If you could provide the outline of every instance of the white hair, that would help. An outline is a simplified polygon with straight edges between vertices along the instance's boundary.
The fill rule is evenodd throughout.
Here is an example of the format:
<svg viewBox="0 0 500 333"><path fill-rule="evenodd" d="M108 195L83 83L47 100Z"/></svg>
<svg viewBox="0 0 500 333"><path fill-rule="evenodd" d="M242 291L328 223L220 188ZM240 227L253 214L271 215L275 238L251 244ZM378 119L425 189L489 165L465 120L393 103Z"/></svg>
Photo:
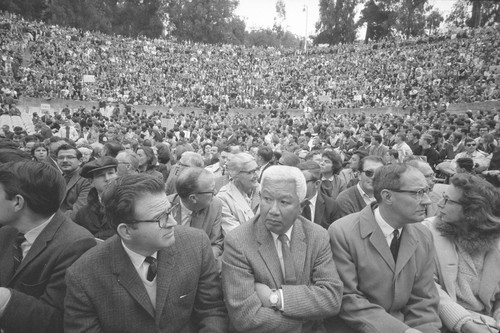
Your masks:
<svg viewBox="0 0 500 333"><path fill-rule="evenodd" d="M180 159L179 158L179 163L182 164L192 167L204 167L204 163L203 158L200 154L194 152L188 151L184 151L186 152L183 152Z"/></svg>
<svg viewBox="0 0 500 333"><path fill-rule="evenodd" d="M296 193L298 197L300 202L301 202L305 199L307 190L306 185L306 180L301 170L295 167L280 165L270 167L265 170L262 176L261 184L263 184L267 178L268 179L274 181L292 181L295 183Z"/></svg>
<svg viewBox="0 0 500 333"><path fill-rule="evenodd" d="M234 154L231 154L228 159L227 165L227 169L230 175L233 177L240 172L244 168L245 164L255 161L255 158L251 155L247 153L238 153Z"/></svg>

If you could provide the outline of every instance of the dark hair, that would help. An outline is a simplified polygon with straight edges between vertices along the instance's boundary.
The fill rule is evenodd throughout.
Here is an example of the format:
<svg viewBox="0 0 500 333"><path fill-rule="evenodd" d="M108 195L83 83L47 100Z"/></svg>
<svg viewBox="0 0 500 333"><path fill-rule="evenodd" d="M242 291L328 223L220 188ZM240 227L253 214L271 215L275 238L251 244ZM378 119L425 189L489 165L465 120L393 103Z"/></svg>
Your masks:
<svg viewBox="0 0 500 333"><path fill-rule="evenodd" d="M76 154L77 159L80 160L82 157L82 153L74 146L67 144L62 144L56 151L56 152L55 156L57 157L60 151L63 150L74 150Z"/></svg>
<svg viewBox="0 0 500 333"><path fill-rule="evenodd" d="M199 189L199 181L201 177L205 178L209 177L213 177L213 174L209 171L199 167L187 167L181 171L176 180L175 184L176 190L180 198L187 198L191 194L196 193Z"/></svg>
<svg viewBox="0 0 500 333"><path fill-rule="evenodd" d="M389 164L391 165L386 165L376 170L373 181L374 196L378 203L380 203L382 199L380 194L382 190L387 189L400 189L401 185L400 179L403 174L409 170L416 168L403 164Z"/></svg>
<svg viewBox="0 0 500 333"><path fill-rule="evenodd" d="M49 151L47 147L46 147L44 143L41 143L39 142L37 143L32 147L31 152L30 150L32 156L34 156L34 153L36 149L41 148L45 149L48 155Z"/></svg>
<svg viewBox="0 0 500 333"><path fill-rule="evenodd" d="M147 158L146 162L147 166L147 170L154 168L157 162L153 149L150 147L144 146L142 146L138 148L137 151L142 150L143 150Z"/></svg>
<svg viewBox="0 0 500 333"><path fill-rule="evenodd" d="M105 143L103 148L107 149L106 150L106 152L105 156L110 156L114 158L116 158L117 154L121 151L124 150L123 146L119 142L111 141Z"/></svg>
<svg viewBox="0 0 500 333"><path fill-rule="evenodd" d="M108 185L102 196L102 202L105 209L105 215L114 231L123 221L132 219L135 213L135 203L138 197L145 194L155 194L164 193L164 184L162 179L143 173L138 174L131 174L116 178L115 181Z"/></svg>
<svg viewBox="0 0 500 333"><path fill-rule="evenodd" d="M373 138L379 143L381 143L383 139L381 135L379 134L373 134L372 137Z"/></svg>
<svg viewBox="0 0 500 333"><path fill-rule="evenodd" d="M450 183L462 191L462 196L458 201L461 203L465 217L464 222L471 228L482 232L493 233L500 236L500 193L498 189L488 182L477 176L465 173L455 174L450 180Z"/></svg>
<svg viewBox="0 0 500 333"><path fill-rule="evenodd" d="M322 157L325 157L332 161L332 168L333 174L337 174L342 170L343 164L340 155L335 152L331 150L327 150L322 153Z"/></svg>
<svg viewBox="0 0 500 333"><path fill-rule="evenodd" d="M258 148L257 155L260 156L266 163L270 162L273 158L274 154L273 155L273 151L270 147L266 146L261 146Z"/></svg>
<svg viewBox="0 0 500 333"><path fill-rule="evenodd" d="M472 173L474 169L474 163L473 159L467 157L464 157L456 159L457 167L459 167L466 170L467 172Z"/></svg>
<svg viewBox="0 0 500 333"><path fill-rule="evenodd" d="M316 181L321 179L321 168L319 164L311 160L306 161L302 162L297 166L301 171L306 171L310 173L313 177L314 178L310 179Z"/></svg>
<svg viewBox="0 0 500 333"><path fill-rule="evenodd" d="M58 210L65 194L66 183L61 173L55 168L45 163L32 161L19 161L17 162L10 162L0 166L0 181L6 194L6 198L9 200L13 199L16 195L21 195L24 199L28 208L35 213L48 218Z"/></svg>

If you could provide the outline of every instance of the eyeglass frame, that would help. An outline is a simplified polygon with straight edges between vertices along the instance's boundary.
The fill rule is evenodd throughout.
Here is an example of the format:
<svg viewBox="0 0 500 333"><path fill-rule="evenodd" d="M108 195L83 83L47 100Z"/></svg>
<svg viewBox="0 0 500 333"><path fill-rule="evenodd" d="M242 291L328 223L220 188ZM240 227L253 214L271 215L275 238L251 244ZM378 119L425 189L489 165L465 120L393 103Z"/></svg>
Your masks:
<svg viewBox="0 0 500 333"><path fill-rule="evenodd" d="M255 168L257 169L247 171L245 170L241 170L237 173L243 173L248 175L257 174L259 172L259 168Z"/></svg>
<svg viewBox="0 0 500 333"><path fill-rule="evenodd" d="M449 202L462 206L462 205L463 204L458 201L451 199L445 194L442 195L442 200L444 200L443 202L443 206L444 206Z"/></svg>
<svg viewBox="0 0 500 333"><path fill-rule="evenodd" d="M128 224L147 223L158 223L158 225L160 229L167 229L168 227L168 222L169 218L173 211L179 204L180 203L175 203L177 204L172 205L163 213L156 219L144 220L127 220L122 223ZM163 221L162 223L162 219L164 219Z"/></svg>
<svg viewBox="0 0 500 333"><path fill-rule="evenodd" d="M215 190L211 191L206 191L198 192L194 192L191 194L211 194L213 198L216 194L217 194Z"/></svg>
<svg viewBox="0 0 500 333"><path fill-rule="evenodd" d="M416 195L416 199L419 201L420 201L424 198L424 194L430 195L431 189L429 188L424 188L426 189L421 189L417 191L412 190L408 190L390 189L385 189L387 190L399 193L410 193Z"/></svg>
<svg viewBox="0 0 500 333"><path fill-rule="evenodd" d="M369 178L373 178L375 173L375 171L373 170L363 170L362 172ZM369 173L372 175L367 174Z"/></svg>

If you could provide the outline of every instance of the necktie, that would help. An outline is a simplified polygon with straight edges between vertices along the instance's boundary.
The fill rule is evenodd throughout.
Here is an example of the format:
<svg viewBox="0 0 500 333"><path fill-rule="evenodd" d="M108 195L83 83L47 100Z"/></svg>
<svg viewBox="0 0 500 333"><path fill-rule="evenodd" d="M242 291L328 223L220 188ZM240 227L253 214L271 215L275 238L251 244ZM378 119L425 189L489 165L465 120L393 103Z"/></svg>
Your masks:
<svg viewBox="0 0 500 333"><path fill-rule="evenodd" d="M395 263L397 260L399 249L400 242L399 237L399 232L396 228L393 232L393 238L390 244L390 249L393 256Z"/></svg>
<svg viewBox="0 0 500 333"><path fill-rule="evenodd" d="M309 220L311 220L311 211L310 202L309 200L305 200L304 202L304 206L302 212L302 216L305 218Z"/></svg>
<svg viewBox="0 0 500 333"><path fill-rule="evenodd" d="M13 258L14 264L13 268L14 274L21 263L23 259L23 253L21 245L26 239L25 240L24 234L20 233L18 233L12 245L14 249L13 250Z"/></svg>
<svg viewBox="0 0 500 333"><path fill-rule="evenodd" d="M295 269L291 252L288 243L288 238L286 234L282 234L278 236L278 240L280 240L282 248L282 253L285 271L284 273L285 279L285 283L293 286L296 282L296 276Z"/></svg>
<svg viewBox="0 0 500 333"><path fill-rule="evenodd" d="M153 281L156 276L157 272L157 259L153 257L149 256L145 258L145 262L149 263L149 268L147 274L147 280L149 281Z"/></svg>
<svg viewBox="0 0 500 333"><path fill-rule="evenodd" d="M68 126L66 126L66 138L69 138L70 131L70 127Z"/></svg>

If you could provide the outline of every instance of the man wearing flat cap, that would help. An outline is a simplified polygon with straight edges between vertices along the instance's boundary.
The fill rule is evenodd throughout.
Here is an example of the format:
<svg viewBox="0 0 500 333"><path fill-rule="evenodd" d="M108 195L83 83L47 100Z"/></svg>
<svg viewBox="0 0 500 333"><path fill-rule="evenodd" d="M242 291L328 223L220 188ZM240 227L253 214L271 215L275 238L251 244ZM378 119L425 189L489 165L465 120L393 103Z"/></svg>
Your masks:
<svg viewBox="0 0 500 333"><path fill-rule="evenodd" d="M75 218L75 222L89 230L94 236L100 239L106 239L114 235L114 231L106 220L103 207L101 203L101 196L107 185L117 177L117 172L118 160L109 156L105 156L99 158L84 165L81 170L80 175L85 178L89 179L92 187L87 198L87 205L81 208L78 212Z"/></svg>

